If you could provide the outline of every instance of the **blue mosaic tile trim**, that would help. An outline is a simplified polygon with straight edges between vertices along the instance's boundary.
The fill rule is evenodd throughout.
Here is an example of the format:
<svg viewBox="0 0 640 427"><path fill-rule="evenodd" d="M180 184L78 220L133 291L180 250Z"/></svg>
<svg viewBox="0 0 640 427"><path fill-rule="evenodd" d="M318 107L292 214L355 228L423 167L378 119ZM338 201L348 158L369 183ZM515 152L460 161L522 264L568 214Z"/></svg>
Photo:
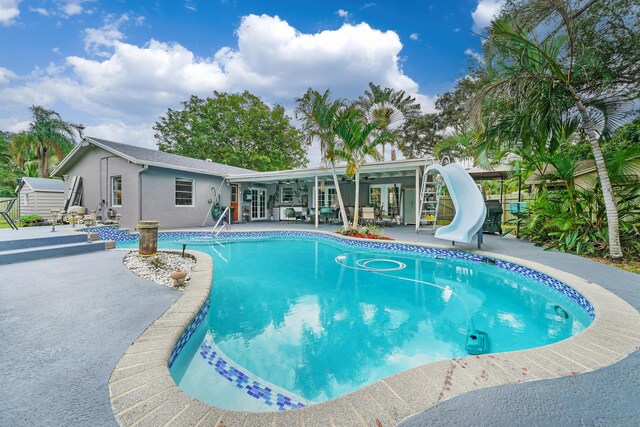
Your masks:
<svg viewBox="0 0 640 427"><path fill-rule="evenodd" d="M496 260L496 266L507 270L512 271L530 278L551 288L565 295L576 302L588 313L591 318L595 318L595 310L591 303L587 299L574 289L563 283L546 275L522 266L504 261Z"/></svg>
<svg viewBox="0 0 640 427"><path fill-rule="evenodd" d="M87 228L86 231L96 233L99 235L99 240L111 240L116 242L120 242L136 240L138 239L138 235L131 235L128 230L121 229L116 225L109 226L91 227Z"/></svg>
<svg viewBox="0 0 640 427"><path fill-rule="evenodd" d="M169 359L168 366L170 368L172 367L176 359L188 341L203 321L208 313L210 305L210 301L208 299L198 312L194 318L189 324L179 339L174 348Z"/></svg>
<svg viewBox="0 0 640 427"><path fill-rule="evenodd" d="M199 355L221 376L234 384L237 388L242 389L250 396L261 401L268 406L276 407L279 411L283 411L291 409L296 409L305 407L304 403L297 401L262 384L249 376L230 364L215 351L210 344L203 342L200 347Z"/></svg>
<svg viewBox="0 0 640 427"><path fill-rule="evenodd" d="M246 240L272 238L298 238L321 239L361 248L383 250L395 252L404 252L446 257L476 262L485 262L488 258L475 254L462 251L443 249L384 241L371 241L349 240L336 236L307 231L259 231L253 232L235 231L225 231L220 234L219 240L223 241L227 239L240 240ZM567 285L539 272L509 262L496 260L496 266L525 275L567 296L575 301L588 313L591 318L595 318L595 311L591 303L577 291ZM159 232L158 241L187 240L191 238L206 238L212 235L207 232ZM114 233L109 240L122 241L131 241L138 238L125 232L120 234Z"/></svg>

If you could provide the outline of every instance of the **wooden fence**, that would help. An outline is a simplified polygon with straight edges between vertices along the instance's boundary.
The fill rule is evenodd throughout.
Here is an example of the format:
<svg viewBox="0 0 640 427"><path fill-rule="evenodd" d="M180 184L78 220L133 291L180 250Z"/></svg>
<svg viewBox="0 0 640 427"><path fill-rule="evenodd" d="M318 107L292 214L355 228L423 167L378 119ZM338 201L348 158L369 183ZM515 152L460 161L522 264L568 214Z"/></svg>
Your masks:
<svg viewBox="0 0 640 427"><path fill-rule="evenodd" d="M451 221L455 214L454 205L449 195L441 195L439 212L438 215L438 219L447 222ZM504 197L502 204L503 212L502 219L502 223L505 223L515 219L515 217L510 210L510 203L518 202L517 196L508 195ZM534 199L523 193L521 201L529 203ZM490 195L486 197L490 200L500 200L500 195Z"/></svg>

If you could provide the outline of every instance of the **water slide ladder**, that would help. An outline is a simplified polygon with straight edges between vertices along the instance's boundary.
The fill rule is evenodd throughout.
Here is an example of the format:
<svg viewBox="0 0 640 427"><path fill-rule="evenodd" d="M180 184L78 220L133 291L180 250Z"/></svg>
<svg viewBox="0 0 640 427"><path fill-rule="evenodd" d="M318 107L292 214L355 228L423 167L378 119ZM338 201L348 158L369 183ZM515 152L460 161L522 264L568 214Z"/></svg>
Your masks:
<svg viewBox="0 0 640 427"><path fill-rule="evenodd" d="M439 208L440 208L440 198L443 185L443 180L441 175L429 174L428 166L434 164L433 158L428 158L425 163L425 167L423 175L420 196L420 209L419 220L416 224L416 233L423 231L434 231L437 224ZM443 158L442 163L449 158Z"/></svg>

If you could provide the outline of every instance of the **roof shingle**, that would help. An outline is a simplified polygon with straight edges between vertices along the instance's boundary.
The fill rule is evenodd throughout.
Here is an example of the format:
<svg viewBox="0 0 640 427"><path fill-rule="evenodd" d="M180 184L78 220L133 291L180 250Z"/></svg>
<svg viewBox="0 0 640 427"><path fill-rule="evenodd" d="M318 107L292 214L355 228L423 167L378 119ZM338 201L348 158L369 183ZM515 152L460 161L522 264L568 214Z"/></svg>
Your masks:
<svg viewBox="0 0 640 427"><path fill-rule="evenodd" d="M104 146L125 156L133 159L140 163L154 163L164 165L173 168L187 168L224 176L231 174L252 173L252 170L217 163L164 152L111 141L92 137L85 137L90 142L94 142L98 145Z"/></svg>

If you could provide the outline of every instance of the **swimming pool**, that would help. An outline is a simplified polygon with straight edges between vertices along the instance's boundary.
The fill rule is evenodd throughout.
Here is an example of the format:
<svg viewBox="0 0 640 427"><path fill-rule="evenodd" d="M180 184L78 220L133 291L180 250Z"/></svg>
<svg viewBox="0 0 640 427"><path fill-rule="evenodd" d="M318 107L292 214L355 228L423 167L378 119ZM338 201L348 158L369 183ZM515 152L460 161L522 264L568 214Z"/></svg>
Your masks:
<svg viewBox="0 0 640 427"><path fill-rule="evenodd" d="M478 352L498 352L529 348L556 342L578 333L591 323L593 310L587 301L570 288L548 277L516 265L498 261L494 263L476 255L421 247L359 242L342 243L339 238L314 237L313 233L263 234L249 240L222 241L222 245L206 245L191 239L190 247L210 253L214 259L215 272L209 305L205 305L190 328L190 337L171 358L171 373L181 388L198 399L224 408L255 411L291 409L337 397L392 374L422 364ZM180 240L194 237L187 235L160 235L161 247L181 248Z"/></svg>

